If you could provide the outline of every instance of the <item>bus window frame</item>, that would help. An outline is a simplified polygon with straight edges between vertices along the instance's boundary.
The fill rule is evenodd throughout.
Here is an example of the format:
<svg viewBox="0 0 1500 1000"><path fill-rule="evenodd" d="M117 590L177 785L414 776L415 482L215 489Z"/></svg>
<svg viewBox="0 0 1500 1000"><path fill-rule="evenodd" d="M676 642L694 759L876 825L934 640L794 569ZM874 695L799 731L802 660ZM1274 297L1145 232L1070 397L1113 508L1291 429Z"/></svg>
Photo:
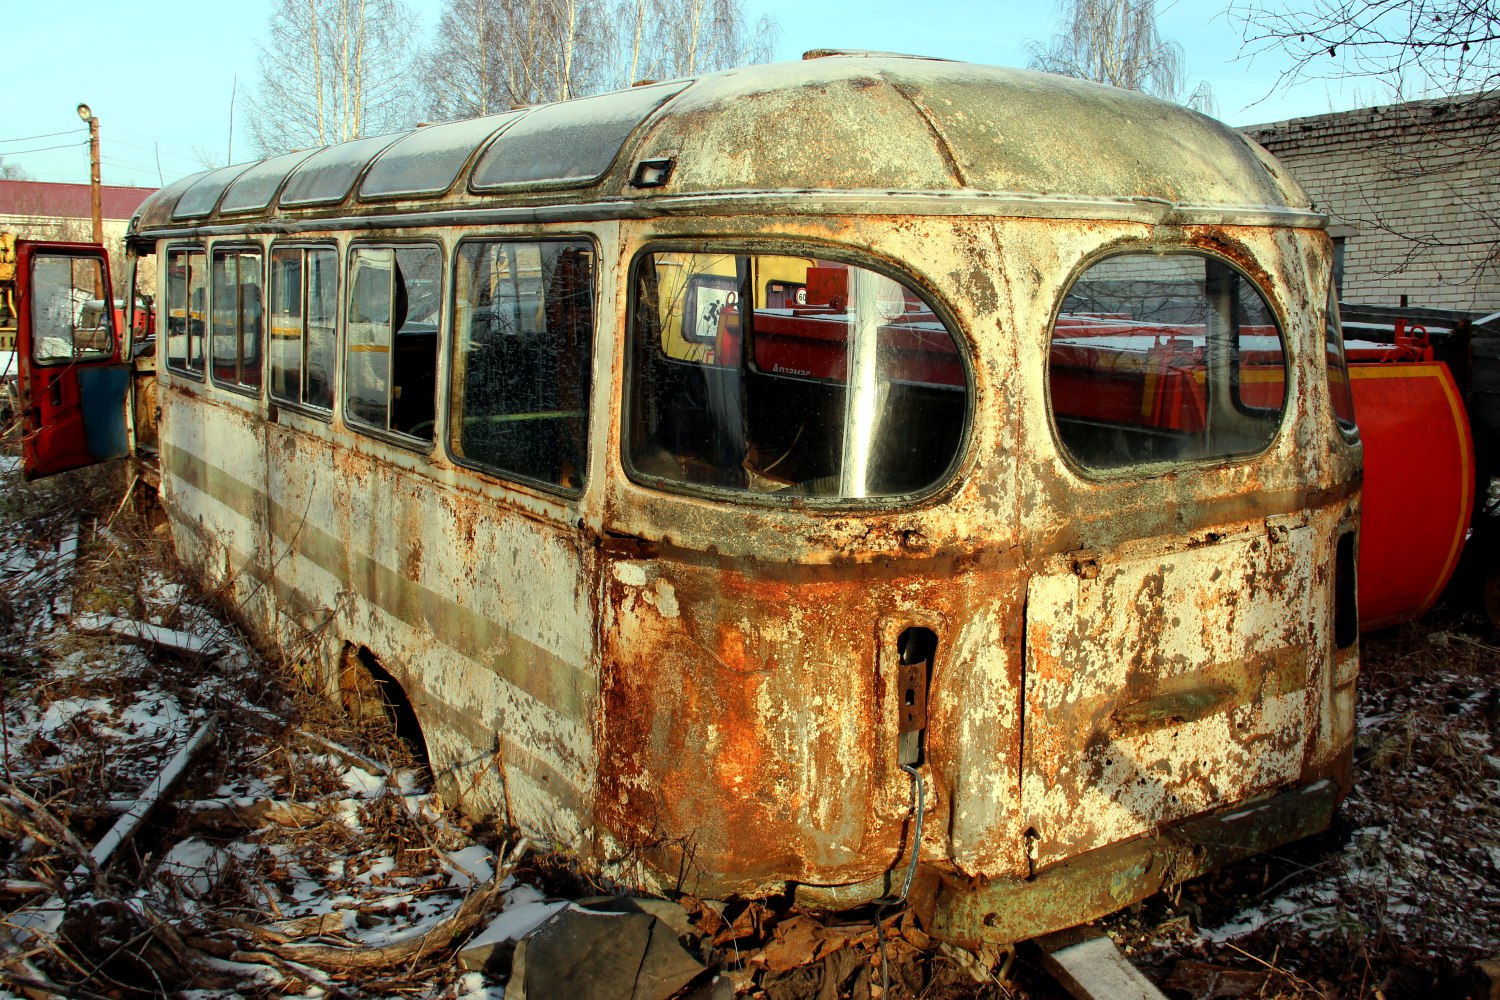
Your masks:
<svg viewBox="0 0 1500 1000"><path fill-rule="evenodd" d="M750 507L803 510L842 514L917 509L943 502L961 488L974 461L976 401L975 356L970 334L948 302L917 270L860 248L802 240L777 239L773 236L762 242L757 240L672 237L642 242L633 252L622 287L625 321L621 349L624 353L618 424L619 449L616 457L629 483L666 495L704 499ZM636 297L641 265L649 256L674 253L729 256L781 256L825 260L863 269L897 282L931 309L953 341L963 374L964 409L962 426L951 460L942 474L922 490L904 494L857 498L789 495L732 489L653 476L636 471L630 457L637 326Z"/></svg>
<svg viewBox="0 0 1500 1000"><path fill-rule="evenodd" d="M211 257L208 242L167 242L161 251L162 256L160 305L158 309L159 350L163 368L172 378L207 384L209 329L211 325ZM169 293L171 284L171 256L174 252L197 253L203 258L205 327L199 338L204 365L198 370L173 364L170 353L172 300ZM190 323L191 311L191 283L188 282L184 321ZM191 339L187 357L191 357Z"/></svg>
<svg viewBox="0 0 1500 1000"><path fill-rule="evenodd" d="M1303 390L1298 369L1302 359L1288 332L1287 318L1281 300L1233 259L1198 245L1154 242L1115 244L1085 254L1059 284L1041 343L1042 392L1053 448L1065 468L1080 481L1096 483L1146 482L1189 471L1248 465L1257 462L1275 448L1288 427L1288 415L1294 411ZM1113 468L1098 468L1081 463L1063 440L1053 403L1051 350L1058 320L1067 297L1087 271L1106 259L1125 256L1185 256L1216 261L1250 284L1259 294L1274 321L1281 347L1284 384L1283 403L1275 429L1258 450L1155 462L1139 462ZM1232 382L1238 384L1239 351L1235 352ZM1248 412L1237 397L1229 401L1238 412Z"/></svg>
<svg viewBox="0 0 1500 1000"><path fill-rule="evenodd" d="M267 366L266 336L267 332L266 314L268 253L262 242L242 237L223 241L211 241L208 248L208 304L209 316L205 370L209 383L217 388L245 398L260 400L265 398ZM259 279L257 284L261 298L261 339L259 365L261 382L254 386L220 380L213 372L214 316L215 301L214 282L214 265L217 255L222 252L227 254L253 252L259 257ZM237 353L237 371L244 372L243 357ZM238 340L237 349L243 350L244 340L242 335Z"/></svg>
<svg viewBox="0 0 1500 1000"><path fill-rule="evenodd" d="M549 496L576 502L587 489L591 479L590 464L595 436L593 427L599 383L595 376L600 344L602 282L601 249L599 238L596 233L581 232L572 234L520 235L466 233L453 245L447 282L450 295L444 317L448 331L446 391L440 401L445 414L442 453L450 463L507 486L521 486L539 491ZM455 384L457 370L457 326L459 257L464 246L473 243L535 244L552 243L567 244L586 243L593 254L593 270L591 275L592 311L589 376L584 423L585 435L583 452L584 466L580 471L580 486L571 489L559 484L524 476L509 470L502 470L459 455L454 450L451 424L454 401L459 398Z"/></svg>
<svg viewBox="0 0 1500 1000"><path fill-rule="evenodd" d="M429 439L389 429L393 381L388 363L386 377L387 427L380 427L351 415L347 404L349 353L349 298L353 293L352 269L357 250L427 248L436 250L440 272L436 284L440 295L447 291L447 277L443 272L450 264L448 249L442 239L434 237L351 240L343 244L340 265L340 301L336 339L339 372L336 377L339 390L335 397L336 408L343 426L354 433L399 446L414 453L431 457L438 454L438 437L446 432L446 397L444 380L439 365L443 358L448 323L442 300L438 302L434 369L433 437Z"/></svg>
<svg viewBox="0 0 1500 1000"><path fill-rule="evenodd" d="M340 401L343 383L343 335L345 278L343 245L335 238L303 239L294 238L273 240L267 245L265 258L267 278L265 297L267 303L266 314L270 316L272 257L277 250L298 250L302 252L302 289L305 305L306 283L306 252L310 250L332 250L335 255L335 271L338 281L334 318L332 390L332 400L329 407L324 408L301 402L289 401L272 393L270 337L270 325L268 319L265 333L267 346L265 372L266 398L269 405L303 414L325 423L331 423ZM304 314L302 330L303 342L303 367L299 377L305 382L306 318Z"/></svg>

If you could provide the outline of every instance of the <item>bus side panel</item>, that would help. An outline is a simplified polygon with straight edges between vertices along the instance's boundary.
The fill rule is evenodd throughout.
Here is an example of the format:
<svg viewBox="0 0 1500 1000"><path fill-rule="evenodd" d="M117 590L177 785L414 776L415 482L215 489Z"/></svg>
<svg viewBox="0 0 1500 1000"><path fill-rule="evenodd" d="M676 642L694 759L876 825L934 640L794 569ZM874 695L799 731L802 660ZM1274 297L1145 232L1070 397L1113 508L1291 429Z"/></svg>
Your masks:
<svg viewBox="0 0 1500 1000"><path fill-rule="evenodd" d="M164 424L172 428L172 434L163 441L161 499L173 528L173 535L179 558L212 590L219 590L232 600L248 625L263 632L269 620L269 596L265 587L268 550L264 520L265 504L263 423L243 406L211 399L205 385L174 377L161 394Z"/></svg>
<svg viewBox="0 0 1500 1000"><path fill-rule="evenodd" d="M592 785L594 689L587 569L572 533L415 472L416 459L368 440L343 438L321 423L306 433L281 423L265 424L265 444L245 445L220 407L174 387L163 393L168 442L164 457L164 490L182 558L212 585L228 581L250 624L308 667L332 697L338 695L338 666L344 649L367 649L400 685L416 713L440 787L473 815L501 817L552 843L575 845L584 829ZM257 543L256 523L270 525L257 560L245 558Z"/></svg>

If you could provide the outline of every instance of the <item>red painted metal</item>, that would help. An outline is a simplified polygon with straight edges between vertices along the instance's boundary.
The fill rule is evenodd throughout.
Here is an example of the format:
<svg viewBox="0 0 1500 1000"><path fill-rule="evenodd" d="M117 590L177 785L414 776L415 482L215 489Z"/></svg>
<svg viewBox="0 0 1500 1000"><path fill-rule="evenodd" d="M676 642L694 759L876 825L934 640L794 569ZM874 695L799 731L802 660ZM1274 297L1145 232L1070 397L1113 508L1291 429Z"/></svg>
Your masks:
<svg viewBox="0 0 1500 1000"><path fill-rule="evenodd" d="M121 338L115 334L111 356L94 362L41 365L33 363L33 299L36 293L31 281L33 261L38 255L56 255L99 260L103 301L113 302L107 254L102 245L21 240L17 242L17 302L18 322L16 352L23 394L24 432L22 442L22 467L25 478L34 479L89 465L99 460L89 446L85 416L85 404L79 378L81 369L120 364Z"/></svg>
<svg viewBox="0 0 1500 1000"><path fill-rule="evenodd" d="M1408 338L1399 328L1396 346L1350 350L1351 358L1368 359L1375 356L1424 359L1351 364L1350 373L1356 416L1365 450L1358 583L1361 628L1372 629L1414 619L1431 608L1454 571L1468 531L1473 504L1475 468L1472 438L1465 409L1453 378L1444 364L1433 360L1424 334Z"/></svg>

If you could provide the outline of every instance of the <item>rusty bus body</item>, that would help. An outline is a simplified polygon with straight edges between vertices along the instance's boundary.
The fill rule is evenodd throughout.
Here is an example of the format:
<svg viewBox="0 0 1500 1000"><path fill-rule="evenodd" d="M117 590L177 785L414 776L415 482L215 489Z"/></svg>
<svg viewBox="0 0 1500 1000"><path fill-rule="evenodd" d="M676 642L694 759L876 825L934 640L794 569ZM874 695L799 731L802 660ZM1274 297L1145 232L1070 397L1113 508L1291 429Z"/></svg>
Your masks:
<svg viewBox="0 0 1500 1000"><path fill-rule="evenodd" d="M130 245L166 260L159 310L160 491L183 562L233 593L251 625L336 685L352 651L390 672L417 715L434 768L461 803L598 863L628 884L723 897L794 889L809 904L853 905L898 891L917 850L913 896L940 937L1010 942L1095 917L1207 868L1324 829L1349 780L1357 651L1353 582L1360 454L1329 296L1330 244L1307 198L1263 150L1212 120L1140 95L1018 71L895 57L834 56L722 73L230 167L172 184L141 207Z"/></svg>

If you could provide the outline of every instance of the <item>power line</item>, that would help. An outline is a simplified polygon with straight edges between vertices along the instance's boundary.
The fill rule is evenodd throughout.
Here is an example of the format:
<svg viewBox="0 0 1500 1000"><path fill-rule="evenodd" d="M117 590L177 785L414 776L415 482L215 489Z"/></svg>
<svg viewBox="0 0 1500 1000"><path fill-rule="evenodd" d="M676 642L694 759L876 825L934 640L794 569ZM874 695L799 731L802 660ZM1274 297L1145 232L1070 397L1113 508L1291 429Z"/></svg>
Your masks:
<svg viewBox="0 0 1500 1000"><path fill-rule="evenodd" d="M112 166L148 172L156 172L156 167L152 165L138 163L131 161L127 161L107 156L100 157L103 162Z"/></svg>
<svg viewBox="0 0 1500 1000"><path fill-rule="evenodd" d="M7 143L15 143L55 137L59 136L79 133L86 130L79 128L75 128L66 131L15 138L0 139L0 144Z"/></svg>
<svg viewBox="0 0 1500 1000"><path fill-rule="evenodd" d="M9 156L17 156L30 153L35 153L70 148L81 148L87 145L87 141L45 147L41 147L24 150L16 150L6 151L0 155Z"/></svg>

